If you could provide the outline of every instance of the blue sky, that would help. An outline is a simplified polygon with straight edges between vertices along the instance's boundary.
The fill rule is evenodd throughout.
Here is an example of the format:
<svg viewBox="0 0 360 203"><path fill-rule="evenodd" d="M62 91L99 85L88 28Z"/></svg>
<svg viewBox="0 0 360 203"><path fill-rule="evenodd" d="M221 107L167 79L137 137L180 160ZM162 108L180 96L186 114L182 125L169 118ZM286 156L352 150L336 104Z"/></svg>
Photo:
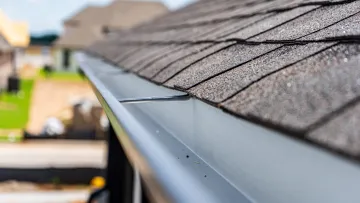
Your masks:
<svg viewBox="0 0 360 203"><path fill-rule="evenodd" d="M28 22L30 26L31 33L40 34L44 32L51 31L61 31L62 25L62 21L70 15L77 11L83 7L88 4L92 4L101 5L109 3L112 0L0 0L0 7L10 18L18 20L24 20ZM164 2L169 8L174 9L178 8L194 0L157 0Z"/></svg>

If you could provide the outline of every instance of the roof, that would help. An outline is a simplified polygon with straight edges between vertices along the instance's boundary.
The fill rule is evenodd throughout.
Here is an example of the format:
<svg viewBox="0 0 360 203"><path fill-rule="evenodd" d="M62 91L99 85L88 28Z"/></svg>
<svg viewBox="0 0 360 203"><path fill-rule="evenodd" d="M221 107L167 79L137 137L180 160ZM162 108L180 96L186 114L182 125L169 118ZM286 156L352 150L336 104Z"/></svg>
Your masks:
<svg viewBox="0 0 360 203"><path fill-rule="evenodd" d="M2 35L0 33L0 51L8 51L12 49L12 47L10 45Z"/></svg>
<svg viewBox="0 0 360 203"><path fill-rule="evenodd" d="M105 25L109 27L123 29L128 29L145 22L160 16L168 12L168 8L163 4L159 2L139 1L128 1L116 0L105 8L106 12L112 14L110 18L105 21Z"/></svg>
<svg viewBox="0 0 360 203"><path fill-rule="evenodd" d="M0 9L0 33L3 37L8 43L10 45L13 47L27 47L30 41L28 24L25 22L18 21L14 21L10 20Z"/></svg>
<svg viewBox="0 0 360 203"><path fill-rule="evenodd" d="M352 158L360 159L360 135L358 126L360 126L360 26L360 1L348 0L275 0L269 1L247 0L243 1L231 0L221 1L212 0L197 2L181 10L167 15L154 21L90 46L87 51L157 84L187 92L193 96L221 109L232 115L284 133L289 136L338 152Z"/></svg>
<svg viewBox="0 0 360 203"><path fill-rule="evenodd" d="M110 14L104 9L106 7L99 6L95 6L89 5L81 10L73 16L64 21L64 24L85 25L93 25L104 24L109 18ZM93 17L96 16L96 18Z"/></svg>
<svg viewBox="0 0 360 203"><path fill-rule="evenodd" d="M161 3L157 2L135 1L128 1L116 0L104 7L98 6L89 6L83 9L79 12L65 21L65 26L68 25L71 27L71 31L64 33L56 43L59 46L74 48L81 48L87 46L96 41L102 39L104 35L103 31L104 27L110 30L117 30L128 29L141 23L143 23L166 13L169 10ZM88 33L86 37L86 33Z"/></svg>
<svg viewBox="0 0 360 203"><path fill-rule="evenodd" d="M82 27L68 28L66 31L63 35L59 37L55 44L60 47L63 47L75 49L80 49L95 42L95 41L99 40L103 38L102 27L100 26L80 26Z"/></svg>

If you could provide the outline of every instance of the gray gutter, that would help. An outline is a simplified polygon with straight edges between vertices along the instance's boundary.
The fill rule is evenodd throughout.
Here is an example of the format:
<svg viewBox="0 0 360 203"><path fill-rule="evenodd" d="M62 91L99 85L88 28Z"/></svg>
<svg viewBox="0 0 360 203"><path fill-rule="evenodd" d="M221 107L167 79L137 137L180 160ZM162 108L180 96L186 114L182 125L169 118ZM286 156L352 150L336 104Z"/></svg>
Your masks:
<svg viewBox="0 0 360 203"><path fill-rule="evenodd" d="M310 145L229 115L196 99L176 101L132 103L120 103L119 100L127 100L137 98L178 96L184 93L158 86L129 73L124 73L120 68L104 63L102 60L79 53L78 59L83 69L93 85L113 125L120 126L118 130L119 139L123 146L128 142L141 158L152 172L153 179L157 180L161 188L176 202L282 202L286 203L307 202L335 202L360 202L360 167L356 164ZM142 175L145 176L149 174L137 166L143 164L136 161L136 157L129 156ZM124 149L130 154L130 150Z"/></svg>

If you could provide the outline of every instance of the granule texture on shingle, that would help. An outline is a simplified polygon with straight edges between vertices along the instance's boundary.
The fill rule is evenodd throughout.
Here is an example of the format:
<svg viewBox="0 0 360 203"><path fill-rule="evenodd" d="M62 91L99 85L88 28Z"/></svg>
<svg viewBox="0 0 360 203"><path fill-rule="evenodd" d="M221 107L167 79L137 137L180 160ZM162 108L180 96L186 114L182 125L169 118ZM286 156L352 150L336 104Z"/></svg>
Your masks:
<svg viewBox="0 0 360 203"><path fill-rule="evenodd" d="M165 46L161 45L161 48L157 48L150 51L137 59L133 60L131 64L126 67L126 69L129 69L133 71L133 72L137 72L149 66L150 64L148 63L152 63L157 60L169 54L177 51L183 49L188 46L186 45L175 45Z"/></svg>
<svg viewBox="0 0 360 203"><path fill-rule="evenodd" d="M228 39L229 37L228 38L229 35L237 32L253 24L257 24L256 23L268 18L268 17L272 15L273 14L260 14L262 15L257 15L247 18L237 19L229 20L229 22L227 26L221 29L219 29L215 31L207 36L202 38L202 40L211 40L224 39Z"/></svg>
<svg viewBox="0 0 360 203"><path fill-rule="evenodd" d="M221 102L254 82L255 82L266 75L309 56L323 49L332 45L333 44L317 43L312 43L307 45L299 45L285 46L275 50L263 56L251 61L232 70L213 78L190 89L189 92L200 98L216 103Z"/></svg>
<svg viewBox="0 0 360 203"><path fill-rule="evenodd" d="M201 1L202 4L196 7L190 7L186 9L186 12L182 12L176 13L170 17L161 21L161 19L157 20L156 24L152 24L152 29L153 27L158 28L165 28L169 26L178 25L185 22L190 20L193 19L205 16L210 16L214 13L216 13L228 10L235 7L240 7L247 3L248 2L254 2L253 0L249 1L248 0L242 1L234 0L236 1L226 1L221 3L217 2L215 3L205 4L203 3L207 1Z"/></svg>
<svg viewBox="0 0 360 203"><path fill-rule="evenodd" d="M319 31L317 35L314 38L314 35L310 35L303 38L303 40L319 40L327 38L342 36L349 36L360 35L360 12L358 12L358 13L335 24L325 29Z"/></svg>
<svg viewBox="0 0 360 203"><path fill-rule="evenodd" d="M168 55L178 51L179 50L186 49L189 45L184 44L186 45L175 45L163 46L159 49L155 49L150 51L139 58L138 58L134 60L137 60L125 69L130 69L135 72L142 70L149 67L152 64ZM213 36L213 32L217 31L215 30L220 30L227 25L223 23L219 23L216 25L211 26L211 28L205 29L200 32L198 36L192 38L194 39L199 38L200 40L203 36L205 38L210 35ZM144 76L149 77L149 76L144 75Z"/></svg>
<svg viewBox="0 0 360 203"><path fill-rule="evenodd" d="M171 54L169 54L165 56L161 59L150 65L145 69L143 71L139 72L139 74L147 78L151 78L157 73L169 65L173 62L182 58L183 57L189 56L191 54L196 54L203 50L204 49L209 47L213 45L211 44L200 44L196 45L190 45Z"/></svg>
<svg viewBox="0 0 360 203"><path fill-rule="evenodd" d="M237 44L213 54L189 67L181 73L176 76L172 79L167 82L166 85L171 86L175 86L180 87L186 89L212 76L221 72L229 69L240 64L253 59L274 49L281 45L270 44L254 45L245 45Z"/></svg>
<svg viewBox="0 0 360 203"><path fill-rule="evenodd" d="M214 13L213 15L209 16L203 16L199 18L190 20L191 21L186 21L186 23L193 24L211 21L215 21L219 19L228 19L233 17L234 16L242 15L246 15L268 8L273 5L277 3L278 2L273 1L271 2L263 2L254 6L247 7L245 10L243 7L241 7L231 10L227 10L222 12Z"/></svg>
<svg viewBox="0 0 360 203"><path fill-rule="evenodd" d="M130 56L125 59L126 60L121 61L121 65L126 69L130 69L132 67L141 60L146 59L146 57L147 57L157 51L162 50L168 49L169 47L165 45L149 45L136 52Z"/></svg>
<svg viewBox="0 0 360 203"><path fill-rule="evenodd" d="M134 53L130 55L120 62L119 63L126 69L130 69L140 61L146 60L148 57L158 53L160 51L168 50L175 47L180 45L170 45L172 46L164 45L148 45L146 46L142 46L141 49Z"/></svg>
<svg viewBox="0 0 360 203"><path fill-rule="evenodd" d="M331 120L320 127L309 133L306 137L307 138L313 141L354 156L360 156L360 133L359 129L360 123L360 103L358 102L355 106L351 106L339 115L338 115ZM356 59L355 63L348 64L358 67L360 60ZM358 78L358 87L360 87L360 81Z"/></svg>
<svg viewBox="0 0 360 203"><path fill-rule="evenodd" d="M141 33L138 35L135 34L123 39L122 40L122 41L127 42L141 42L162 41L183 40L188 40L195 39L199 36L214 29L217 25L218 27L220 23L216 23L218 24L208 25L204 25L195 27L176 29L155 32L153 33Z"/></svg>
<svg viewBox="0 0 360 203"><path fill-rule="evenodd" d="M170 53L165 54L162 58L149 65L143 70L139 74L147 78L152 78L161 70L174 62L192 54L196 54L200 51L213 45L214 44L210 44L204 43L206 44L190 45L185 47L181 49L177 49ZM239 30L256 21L265 17L261 14L260 16L256 16L249 18L245 20L238 20L229 25L225 25L222 29L218 29L213 32L200 38L204 40L214 39L219 37L226 36L236 30Z"/></svg>
<svg viewBox="0 0 360 203"><path fill-rule="evenodd" d="M274 40L288 40L295 39L314 32L324 28L333 24L347 17L360 11L360 1L356 1L352 3L333 6L321 7L315 10L297 18L276 28L262 34L251 39L255 41Z"/></svg>
<svg viewBox="0 0 360 203"><path fill-rule="evenodd" d="M229 42L227 43L223 43L217 44L196 54L190 56L175 62L160 72L157 76L152 79L158 83L162 83L166 81L174 76L192 64L208 56L234 43ZM167 86L167 83L163 85Z"/></svg>
<svg viewBox="0 0 360 203"><path fill-rule="evenodd" d="M184 15L184 18L181 18L177 17L175 21L169 22L164 26L162 25L159 26L160 28L169 27L189 25L205 24L206 23L210 24L219 20L223 20L230 19L235 16L240 15L248 15L253 13L256 12L270 8L280 4L279 1L269 1L271 2L264 1L260 1L256 4L248 5L244 2L240 1L236 1L234 6L227 7L224 3L224 7L230 8L228 9L222 9L204 14L205 15L197 15L193 17L190 18L190 16ZM292 0L281 0L281 2L287 2ZM190 26L193 27L195 26Z"/></svg>
<svg viewBox="0 0 360 203"><path fill-rule="evenodd" d="M304 130L315 122L319 121L322 117L335 110L356 97L360 96L360 89L357 83L360 76L360 70L358 66L345 66L342 64L359 54L360 50L360 45L356 44L341 44L327 50L287 68L265 78L246 89L222 104L223 107L231 111L246 117L257 119L292 129Z"/></svg>
<svg viewBox="0 0 360 203"><path fill-rule="evenodd" d="M209 32L221 26L227 22L218 22L220 23L216 23L209 25L201 25L194 27L186 27L175 29L166 30L162 30L154 32L146 33L137 33L126 35L127 36L121 38L119 41L124 42L130 43L133 42L143 42L148 43L153 41L157 42L158 41L188 40L193 40L200 36Z"/></svg>
<svg viewBox="0 0 360 203"><path fill-rule="evenodd" d="M158 60L170 54L182 49L186 48L188 45L155 45L150 47L146 47L142 50L130 57L125 61L123 63L124 68L136 72L145 68L146 68L157 60ZM210 26L203 26L207 28L206 29L198 28L197 34L196 36L192 36L192 39L200 38L202 37L206 38L206 36L211 35L213 35L213 32L224 27L227 24L221 23L217 23L216 25Z"/></svg>
<svg viewBox="0 0 360 203"><path fill-rule="evenodd" d="M270 29L282 24L303 14L312 10L318 6L307 6L305 7L301 7L271 16L265 19L242 30L231 35L226 37L227 39L232 38L237 38L246 39L259 34Z"/></svg>

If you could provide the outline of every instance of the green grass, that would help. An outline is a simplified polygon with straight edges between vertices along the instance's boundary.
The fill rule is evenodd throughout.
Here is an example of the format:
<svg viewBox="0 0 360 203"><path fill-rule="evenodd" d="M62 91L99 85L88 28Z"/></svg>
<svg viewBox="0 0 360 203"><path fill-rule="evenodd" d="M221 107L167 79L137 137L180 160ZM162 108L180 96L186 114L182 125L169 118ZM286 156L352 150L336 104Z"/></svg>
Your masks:
<svg viewBox="0 0 360 203"><path fill-rule="evenodd" d="M37 79L43 79L67 81L84 81L84 80L80 75L80 74L72 72L61 72L57 71L52 73L47 77L43 69L40 69L39 73L38 74Z"/></svg>
<svg viewBox="0 0 360 203"><path fill-rule="evenodd" d="M19 133L20 134L16 134L12 136L6 135L1 135L0 138L0 143L6 143L13 142L17 143L23 141L23 136Z"/></svg>
<svg viewBox="0 0 360 203"><path fill-rule="evenodd" d="M21 91L17 94L11 94L5 93L0 96L0 129L21 129L25 128L29 117L29 112L31 96L33 88L34 82L33 80L21 80Z"/></svg>

